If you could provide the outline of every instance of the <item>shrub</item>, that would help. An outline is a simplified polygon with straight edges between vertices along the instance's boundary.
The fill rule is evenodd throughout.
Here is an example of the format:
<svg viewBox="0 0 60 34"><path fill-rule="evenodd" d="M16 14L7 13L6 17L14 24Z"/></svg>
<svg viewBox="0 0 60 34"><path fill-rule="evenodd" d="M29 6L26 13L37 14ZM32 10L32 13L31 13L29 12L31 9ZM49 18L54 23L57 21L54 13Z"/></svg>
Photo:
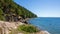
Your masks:
<svg viewBox="0 0 60 34"><path fill-rule="evenodd" d="M3 15L2 16L3 12L3 11L0 7L0 20L3 20L4 22L5 19Z"/></svg>
<svg viewBox="0 0 60 34"><path fill-rule="evenodd" d="M32 33L38 32L39 30L35 27L31 25L22 25L18 27L18 31L22 31Z"/></svg>

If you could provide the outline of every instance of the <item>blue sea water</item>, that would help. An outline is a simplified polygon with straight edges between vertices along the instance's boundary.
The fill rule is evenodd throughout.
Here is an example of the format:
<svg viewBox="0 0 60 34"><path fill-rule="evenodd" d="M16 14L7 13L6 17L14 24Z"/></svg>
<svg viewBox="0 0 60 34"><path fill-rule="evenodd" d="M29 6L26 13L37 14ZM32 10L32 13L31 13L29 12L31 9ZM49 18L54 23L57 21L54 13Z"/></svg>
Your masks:
<svg viewBox="0 0 60 34"><path fill-rule="evenodd" d="M38 18L34 18L29 20L29 24L30 23L38 27L42 30L45 30L52 34L60 34L60 18L47 17L42 17Z"/></svg>

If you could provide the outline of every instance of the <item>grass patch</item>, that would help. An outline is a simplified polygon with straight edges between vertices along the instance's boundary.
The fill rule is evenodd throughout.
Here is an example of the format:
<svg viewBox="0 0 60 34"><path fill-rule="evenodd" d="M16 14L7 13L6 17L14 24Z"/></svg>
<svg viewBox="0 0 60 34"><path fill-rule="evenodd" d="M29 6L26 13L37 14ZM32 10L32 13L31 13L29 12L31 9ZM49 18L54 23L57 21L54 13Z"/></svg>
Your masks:
<svg viewBox="0 0 60 34"><path fill-rule="evenodd" d="M30 33L34 33L39 31L40 30L35 27L36 26L30 25L20 25L17 29L18 31L22 31Z"/></svg>
<svg viewBox="0 0 60 34"><path fill-rule="evenodd" d="M27 24L29 25L26 24L24 25L17 26L19 27L15 30L13 30L9 33L12 34L16 34L20 33L27 34L35 33L41 30L38 29L38 28L32 25Z"/></svg>

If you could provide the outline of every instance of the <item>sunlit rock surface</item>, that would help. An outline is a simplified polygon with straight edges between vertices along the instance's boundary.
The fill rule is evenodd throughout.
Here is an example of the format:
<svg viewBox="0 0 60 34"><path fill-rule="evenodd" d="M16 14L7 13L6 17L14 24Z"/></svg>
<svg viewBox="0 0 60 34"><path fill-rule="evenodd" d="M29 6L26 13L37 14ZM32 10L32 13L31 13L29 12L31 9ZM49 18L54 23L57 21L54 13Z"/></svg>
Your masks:
<svg viewBox="0 0 60 34"><path fill-rule="evenodd" d="M17 22L10 22L0 21L0 33L3 34L9 34L9 33L12 29L16 29L19 25L23 25L25 23Z"/></svg>

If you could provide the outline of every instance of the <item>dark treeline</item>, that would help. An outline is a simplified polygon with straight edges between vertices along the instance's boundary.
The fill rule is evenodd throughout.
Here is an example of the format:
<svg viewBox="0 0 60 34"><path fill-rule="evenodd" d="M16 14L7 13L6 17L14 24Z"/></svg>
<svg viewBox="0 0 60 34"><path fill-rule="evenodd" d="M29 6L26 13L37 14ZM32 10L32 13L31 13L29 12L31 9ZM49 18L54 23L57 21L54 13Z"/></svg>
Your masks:
<svg viewBox="0 0 60 34"><path fill-rule="evenodd" d="M23 7L17 4L12 0L0 0L0 20L10 21L8 20L13 21L14 20L15 22L18 18L18 21L21 16L23 19L28 18L33 18L38 17L30 11Z"/></svg>

